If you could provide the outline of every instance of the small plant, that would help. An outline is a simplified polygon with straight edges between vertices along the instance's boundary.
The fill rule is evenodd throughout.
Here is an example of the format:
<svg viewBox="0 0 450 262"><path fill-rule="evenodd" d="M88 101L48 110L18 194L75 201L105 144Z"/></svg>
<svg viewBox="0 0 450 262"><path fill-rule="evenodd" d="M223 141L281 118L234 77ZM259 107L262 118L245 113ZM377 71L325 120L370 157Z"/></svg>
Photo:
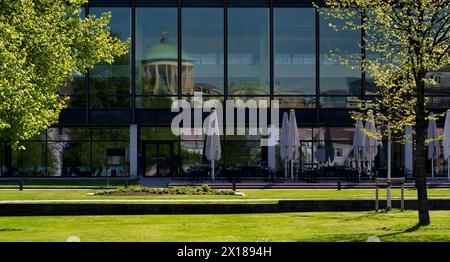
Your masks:
<svg viewBox="0 0 450 262"><path fill-rule="evenodd" d="M146 187L139 185L131 185L127 187L121 186L118 187L114 190L108 190L95 193L97 195L128 194L132 194L136 193L140 194L159 195L234 195L235 192L228 190L218 190L210 188L207 184L197 187L184 186L165 188L152 188Z"/></svg>

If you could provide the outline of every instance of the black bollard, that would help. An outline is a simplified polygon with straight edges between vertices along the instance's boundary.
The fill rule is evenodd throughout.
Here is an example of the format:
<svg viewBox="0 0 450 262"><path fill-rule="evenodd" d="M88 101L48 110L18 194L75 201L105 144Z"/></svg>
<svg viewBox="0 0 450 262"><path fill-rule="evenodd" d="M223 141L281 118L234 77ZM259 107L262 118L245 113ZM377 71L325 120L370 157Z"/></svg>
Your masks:
<svg viewBox="0 0 450 262"><path fill-rule="evenodd" d="M124 187L127 188L128 188L128 180L125 180L124 183Z"/></svg>
<svg viewBox="0 0 450 262"><path fill-rule="evenodd" d="M22 181L20 181L19 184L19 190L22 191L24 186L24 182Z"/></svg>
<svg viewBox="0 0 450 262"><path fill-rule="evenodd" d="M237 182L233 181L232 186L232 190L235 191L236 191L236 183Z"/></svg>
<svg viewBox="0 0 450 262"><path fill-rule="evenodd" d="M340 180L337 184L337 188L340 192L341 188L341 184Z"/></svg>

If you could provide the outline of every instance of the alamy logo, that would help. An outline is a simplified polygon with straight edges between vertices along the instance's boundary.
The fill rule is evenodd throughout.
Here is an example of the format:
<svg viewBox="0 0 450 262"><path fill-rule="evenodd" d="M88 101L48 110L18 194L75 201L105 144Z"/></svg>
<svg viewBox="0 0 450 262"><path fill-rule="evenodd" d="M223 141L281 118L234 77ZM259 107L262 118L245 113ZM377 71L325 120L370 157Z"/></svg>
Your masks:
<svg viewBox="0 0 450 262"><path fill-rule="evenodd" d="M221 101L214 99L203 101L202 93L196 91L190 101L186 99L179 99L174 101L171 107L171 111L180 113L172 120L171 127L172 133L177 136L184 135L188 136L193 135L213 135L207 134L208 130L217 130L213 125L208 129L208 125L215 124L216 121L209 121L213 114L211 114L203 121L203 113L216 112L220 135L246 135L261 136L261 146L272 146L276 145L278 140L279 104L279 100L270 100L270 106L268 100L264 99L257 100L251 99L244 101L242 99L228 100L225 101L225 131L224 128L224 118L223 120L224 107ZM268 116L270 113L271 125L268 124ZM248 119L245 118L248 114Z"/></svg>

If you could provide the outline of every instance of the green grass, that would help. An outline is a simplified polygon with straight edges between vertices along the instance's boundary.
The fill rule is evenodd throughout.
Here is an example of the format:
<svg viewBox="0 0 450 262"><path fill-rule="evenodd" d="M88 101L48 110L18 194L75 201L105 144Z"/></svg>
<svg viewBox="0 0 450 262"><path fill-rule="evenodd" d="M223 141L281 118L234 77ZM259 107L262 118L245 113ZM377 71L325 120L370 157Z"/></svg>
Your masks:
<svg viewBox="0 0 450 262"><path fill-rule="evenodd" d="M383 241L450 241L450 211L431 211L432 224L426 227L417 227L417 212L412 211L400 212L395 210L388 213L360 212L283 213L269 214L198 215L143 215L121 216L65 216L43 217L0 217L0 241L65 241L70 236L77 236L83 241L366 241L369 236L378 236Z"/></svg>
<svg viewBox="0 0 450 262"><path fill-rule="evenodd" d="M90 196L86 194L90 193L99 192L99 190L84 189L70 190L54 190L48 189L44 190L26 189L22 191L16 190L0 190L0 201L17 200L89 200L152 200L154 201L159 200L163 201L168 199L173 200L202 200L206 202L214 200L216 204L220 200L238 200L256 202L275 202L281 199L328 199L332 200L337 199L375 199L375 190L371 189L352 189L337 191L339 190L321 189L315 189L279 190L266 189L264 190L238 190L244 192L246 196L226 195L166 195L124 196L104 195ZM450 199L450 189L429 189L428 193L430 199ZM416 199L416 189L409 189L404 191L406 199ZM393 199L399 198L400 194L400 190L395 189L393 192ZM380 198L385 198L386 193L383 189L380 194Z"/></svg>
<svg viewBox="0 0 450 262"><path fill-rule="evenodd" d="M31 180L26 179L22 180L25 188L37 188L41 187L50 188L101 188L106 187L106 177L101 179L72 180L70 179L63 180L43 179L39 180L29 179ZM21 180L17 179L12 180L0 180L0 188L18 188ZM124 179L108 179L108 186L111 187L121 186L124 185ZM128 179L128 185L138 184L136 179Z"/></svg>

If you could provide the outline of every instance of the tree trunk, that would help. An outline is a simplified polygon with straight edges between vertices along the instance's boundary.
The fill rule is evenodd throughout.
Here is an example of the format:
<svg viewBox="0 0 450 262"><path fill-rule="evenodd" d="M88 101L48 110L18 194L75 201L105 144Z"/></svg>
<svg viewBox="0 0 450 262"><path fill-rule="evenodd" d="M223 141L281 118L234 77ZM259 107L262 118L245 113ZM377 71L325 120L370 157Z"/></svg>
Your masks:
<svg viewBox="0 0 450 262"><path fill-rule="evenodd" d="M430 223L429 209L427 195L426 170L426 152L425 147L426 131L425 133L426 128L425 119L426 115L425 111L424 90L424 84L422 80L425 76L425 74L419 74L416 91L417 91L417 102L415 110L416 116L416 127L415 142L416 148L414 152L414 171L416 179L417 190L418 196L418 205L419 225L429 225Z"/></svg>

